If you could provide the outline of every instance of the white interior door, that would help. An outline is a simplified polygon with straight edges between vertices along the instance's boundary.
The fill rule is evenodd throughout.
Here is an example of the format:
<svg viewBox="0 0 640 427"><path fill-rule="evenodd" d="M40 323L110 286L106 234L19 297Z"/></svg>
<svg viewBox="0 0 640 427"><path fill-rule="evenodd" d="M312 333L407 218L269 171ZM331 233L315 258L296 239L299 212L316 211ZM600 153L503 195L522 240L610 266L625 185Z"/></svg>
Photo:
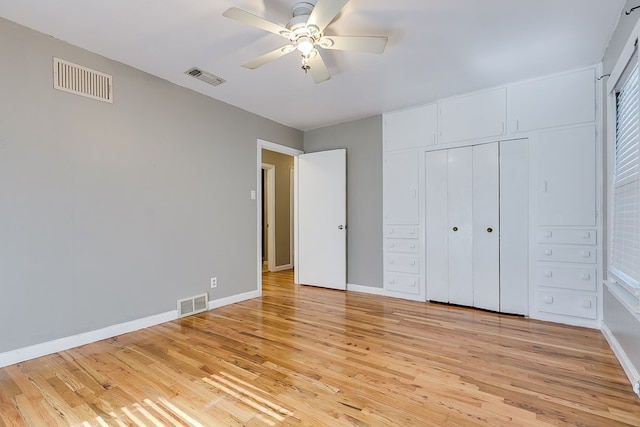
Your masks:
<svg viewBox="0 0 640 427"><path fill-rule="evenodd" d="M298 188L297 189L298 217L296 283L345 290L346 286L346 148L300 155L297 159Z"/></svg>
<svg viewBox="0 0 640 427"><path fill-rule="evenodd" d="M500 246L499 237L500 233L499 198L499 167L498 142L494 143L478 145L473 147L473 293L474 307L496 311L500 310L500 277L499 264Z"/></svg>

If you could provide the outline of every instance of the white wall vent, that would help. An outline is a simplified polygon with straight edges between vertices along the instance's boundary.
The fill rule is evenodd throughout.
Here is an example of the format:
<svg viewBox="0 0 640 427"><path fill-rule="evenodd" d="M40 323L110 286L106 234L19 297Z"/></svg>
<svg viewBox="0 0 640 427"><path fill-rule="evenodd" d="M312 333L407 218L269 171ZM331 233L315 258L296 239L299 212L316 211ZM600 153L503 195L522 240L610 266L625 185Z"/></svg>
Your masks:
<svg viewBox="0 0 640 427"><path fill-rule="evenodd" d="M53 60L54 84L54 88L60 90L113 104L112 83L113 76L97 71L54 57Z"/></svg>
<svg viewBox="0 0 640 427"><path fill-rule="evenodd" d="M178 317L183 317L194 314L202 312L207 311L208 307L208 293L203 294L188 298L182 299L177 301Z"/></svg>
<svg viewBox="0 0 640 427"><path fill-rule="evenodd" d="M196 67L192 67L192 68L186 71L185 73L202 81L211 85L217 86L227 81L222 78L202 70Z"/></svg>

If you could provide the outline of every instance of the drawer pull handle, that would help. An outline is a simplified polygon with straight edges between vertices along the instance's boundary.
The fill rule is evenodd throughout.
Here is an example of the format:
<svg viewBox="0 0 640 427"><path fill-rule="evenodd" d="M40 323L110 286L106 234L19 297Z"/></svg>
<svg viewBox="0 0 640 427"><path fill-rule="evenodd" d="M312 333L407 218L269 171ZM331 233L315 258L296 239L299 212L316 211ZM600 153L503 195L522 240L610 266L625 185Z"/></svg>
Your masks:
<svg viewBox="0 0 640 427"><path fill-rule="evenodd" d="M411 248L414 249L416 248L416 245L415 244L411 244Z"/></svg>
<svg viewBox="0 0 640 427"><path fill-rule="evenodd" d="M414 280L412 280L410 284L410 287L416 287L416 281Z"/></svg>
<svg viewBox="0 0 640 427"><path fill-rule="evenodd" d="M545 255L547 256L551 256L553 252L552 251L551 249L548 249L544 251Z"/></svg>
<svg viewBox="0 0 640 427"><path fill-rule="evenodd" d="M413 259L410 263L410 265L415 266L416 265L416 261L414 260Z"/></svg>
<svg viewBox="0 0 640 427"><path fill-rule="evenodd" d="M414 235L415 233L415 229L412 229L410 232L411 235Z"/></svg>
<svg viewBox="0 0 640 427"><path fill-rule="evenodd" d="M455 226L451 229L455 232L459 231L458 230L458 227L456 226Z"/></svg>
<svg viewBox="0 0 640 427"><path fill-rule="evenodd" d="M390 229L389 232L389 234L394 234L394 230L392 229Z"/></svg>
<svg viewBox="0 0 640 427"><path fill-rule="evenodd" d="M590 232L586 231L587 232L583 232L583 238L587 239L590 238L591 234Z"/></svg>
<svg viewBox="0 0 640 427"><path fill-rule="evenodd" d="M552 237L552 231L545 231L544 236L548 238Z"/></svg>
<svg viewBox="0 0 640 427"><path fill-rule="evenodd" d="M590 309L592 306L591 300L584 298L582 301L582 307L586 309Z"/></svg>
<svg viewBox="0 0 640 427"><path fill-rule="evenodd" d="M392 258L389 262L389 264L393 264L392 265L395 263L393 259Z"/></svg>
<svg viewBox="0 0 640 427"><path fill-rule="evenodd" d="M552 271L548 270L546 271L545 272L545 276L548 277L552 277L553 274Z"/></svg>
<svg viewBox="0 0 640 427"><path fill-rule="evenodd" d="M544 303L549 304L553 304L553 298L554 297L546 295L548 296L544 296L544 300L543 298Z"/></svg>
<svg viewBox="0 0 640 427"><path fill-rule="evenodd" d="M394 248L395 246L395 244L394 243L390 243L389 246L390 248Z"/></svg>
<svg viewBox="0 0 640 427"><path fill-rule="evenodd" d="M590 280L591 275L588 273L583 273L582 275L582 279L585 280Z"/></svg>
<svg viewBox="0 0 640 427"><path fill-rule="evenodd" d="M390 279L389 282L389 284L395 284L395 279Z"/></svg>
<svg viewBox="0 0 640 427"><path fill-rule="evenodd" d="M586 258L590 257L591 255L590 251L586 250L585 249L582 253L582 256Z"/></svg>

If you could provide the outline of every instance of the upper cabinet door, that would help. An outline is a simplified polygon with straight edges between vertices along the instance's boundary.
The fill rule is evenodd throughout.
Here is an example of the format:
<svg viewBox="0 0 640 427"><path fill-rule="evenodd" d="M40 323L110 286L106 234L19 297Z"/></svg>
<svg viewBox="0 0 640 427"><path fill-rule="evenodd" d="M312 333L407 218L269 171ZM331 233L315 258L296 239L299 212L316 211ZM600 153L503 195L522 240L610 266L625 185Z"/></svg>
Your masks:
<svg viewBox="0 0 640 427"><path fill-rule="evenodd" d="M383 130L384 134L384 146L385 150L393 150L422 147L424 146L433 145L437 142L437 104L432 104L424 106L390 113L385 113L383 117L384 126Z"/></svg>
<svg viewBox="0 0 640 427"><path fill-rule="evenodd" d="M502 135L506 132L506 88L500 88L444 101L439 104L440 113L439 118L440 139L441 143L478 139Z"/></svg>
<svg viewBox="0 0 640 427"><path fill-rule="evenodd" d="M513 132L521 132L580 123L591 122L595 120L596 101L595 96L595 72L593 68L582 71L562 75L513 86L509 90L510 119L509 130Z"/></svg>
<svg viewBox="0 0 640 427"><path fill-rule="evenodd" d="M402 225L415 225L419 224L419 199L418 195L419 187L419 155L417 150L399 152L387 153L384 162L384 175L383 179L384 215L385 224Z"/></svg>
<svg viewBox="0 0 640 427"><path fill-rule="evenodd" d="M540 134L539 138L537 163L539 176L538 207L538 225L577 226L596 226L596 142L595 127L591 125L572 129L545 132Z"/></svg>

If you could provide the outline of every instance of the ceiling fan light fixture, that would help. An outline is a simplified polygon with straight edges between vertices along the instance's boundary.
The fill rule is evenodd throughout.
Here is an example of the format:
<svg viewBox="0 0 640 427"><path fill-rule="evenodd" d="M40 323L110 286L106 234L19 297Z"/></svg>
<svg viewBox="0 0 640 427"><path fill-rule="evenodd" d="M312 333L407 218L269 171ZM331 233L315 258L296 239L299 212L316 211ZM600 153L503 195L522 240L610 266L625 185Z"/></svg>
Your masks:
<svg viewBox="0 0 640 427"><path fill-rule="evenodd" d="M326 49L330 48L334 45L334 41L331 38L327 37L321 37L317 42L319 46Z"/></svg>
<svg viewBox="0 0 640 427"><path fill-rule="evenodd" d="M301 36L303 37L298 38L296 44L296 48L304 55L309 55L314 49L314 45L315 45L314 41L311 37L305 36Z"/></svg>

